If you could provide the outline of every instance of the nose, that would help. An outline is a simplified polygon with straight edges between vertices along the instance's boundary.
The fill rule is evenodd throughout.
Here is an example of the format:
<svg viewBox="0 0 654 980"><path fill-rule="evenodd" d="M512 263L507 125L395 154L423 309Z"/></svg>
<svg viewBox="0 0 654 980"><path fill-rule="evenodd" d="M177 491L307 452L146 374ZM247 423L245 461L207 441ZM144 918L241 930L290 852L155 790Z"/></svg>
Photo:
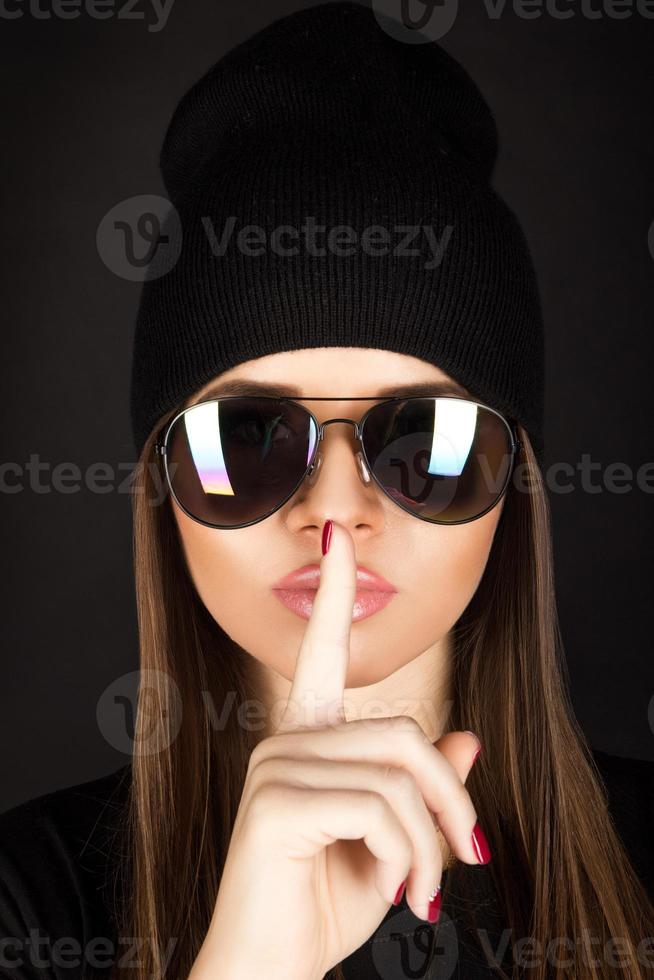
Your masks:
<svg viewBox="0 0 654 980"><path fill-rule="evenodd" d="M353 425L349 419L334 419L325 423L312 469L291 501L286 516L287 527L296 533L313 534L316 538L316 548L325 521L329 518L345 526L355 537L375 533L384 527L384 512L380 495L375 493L373 481L356 437L356 424L353 432L344 428L342 423ZM339 423L331 432L327 433L327 425Z"/></svg>
<svg viewBox="0 0 654 980"><path fill-rule="evenodd" d="M369 485L372 481L366 462L360 450L355 453L355 459L361 481L365 485ZM313 487L317 480L324 456L320 448L316 454L316 458L306 479L306 482L309 487Z"/></svg>

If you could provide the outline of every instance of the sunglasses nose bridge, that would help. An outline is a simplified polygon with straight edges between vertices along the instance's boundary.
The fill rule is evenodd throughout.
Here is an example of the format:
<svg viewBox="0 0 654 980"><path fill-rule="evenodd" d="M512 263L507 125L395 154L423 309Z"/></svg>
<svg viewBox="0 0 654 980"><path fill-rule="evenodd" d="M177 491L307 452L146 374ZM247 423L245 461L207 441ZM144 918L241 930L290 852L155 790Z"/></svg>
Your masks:
<svg viewBox="0 0 654 980"><path fill-rule="evenodd" d="M361 432L358 421L345 418L335 418L327 420L319 425L318 436L318 445L323 439L325 427L334 422L344 422L353 426L355 438L361 446ZM360 450L355 453L355 457L359 474L362 481L366 486L372 482L372 478L364 458L363 454ZM322 451L318 448L315 459L307 475L307 482L309 486L313 486L316 482L319 471L322 465L323 457Z"/></svg>
<svg viewBox="0 0 654 980"><path fill-rule="evenodd" d="M355 434L355 438L360 441L360 431L359 424L355 419L341 418L334 418L323 421L325 422L319 424L318 431L318 440L322 441L325 429L328 425L339 422L350 424L354 427Z"/></svg>

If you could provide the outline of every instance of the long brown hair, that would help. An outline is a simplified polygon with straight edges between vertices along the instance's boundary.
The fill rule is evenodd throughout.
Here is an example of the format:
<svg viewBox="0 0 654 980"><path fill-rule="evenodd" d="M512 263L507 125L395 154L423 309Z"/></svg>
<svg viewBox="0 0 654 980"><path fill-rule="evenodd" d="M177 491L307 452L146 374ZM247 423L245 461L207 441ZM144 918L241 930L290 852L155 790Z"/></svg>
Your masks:
<svg viewBox="0 0 654 980"><path fill-rule="evenodd" d="M510 484L487 565L476 593L452 631L454 702L447 728L472 730L480 736L484 748L466 783L491 846L490 870L513 941L527 936L545 946L554 937L569 937L575 945L574 966L541 960L533 969L533 980L614 978L615 970L592 943L619 937L625 977L642 978L647 975L635 949L645 936L654 936L654 908L634 871L610 815L601 776L573 712L555 605L549 510L542 474L521 426L523 491ZM154 431L144 447L133 488L134 562L142 679L138 702L128 804L125 808L117 908L120 935L141 938L137 973L130 969L129 978L186 978L209 927L250 754L260 736L238 722L237 706L257 697L255 661L214 622L197 593L187 569L168 494L161 506L161 474L153 454ZM444 907L449 893L464 894L469 885L468 865L457 862L444 878ZM520 977L521 967L514 961L497 976ZM164 735L160 751L152 751L152 730ZM117 961L113 980L126 976ZM343 978L339 963L329 976Z"/></svg>

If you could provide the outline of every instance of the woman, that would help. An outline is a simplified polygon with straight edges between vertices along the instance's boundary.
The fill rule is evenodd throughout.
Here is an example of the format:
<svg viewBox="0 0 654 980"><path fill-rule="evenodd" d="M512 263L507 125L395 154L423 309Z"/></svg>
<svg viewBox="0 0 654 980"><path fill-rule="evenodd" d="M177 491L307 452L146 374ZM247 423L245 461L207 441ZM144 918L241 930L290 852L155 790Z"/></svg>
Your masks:
<svg viewBox="0 0 654 980"><path fill-rule="evenodd" d="M652 967L652 764L592 753L572 712L556 620L547 501L542 478L542 325L531 260L517 220L488 184L497 149L493 118L469 76L436 45L398 43L363 6L334 2L283 18L227 55L185 95L171 122L162 151L162 170L173 205L139 308L132 377L132 418L140 465L134 495L135 563L142 675L133 762L109 777L26 804L2 817L6 934L36 923L77 941L86 968L92 938L133 939L110 963L113 977L280 978L447 976L646 977ZM23 961L24 976L71 976L59 965L34 973ZM32 897L45 886L51 905L35 913ZM67 877L57 893L52 877L59 861Z"/></svg>

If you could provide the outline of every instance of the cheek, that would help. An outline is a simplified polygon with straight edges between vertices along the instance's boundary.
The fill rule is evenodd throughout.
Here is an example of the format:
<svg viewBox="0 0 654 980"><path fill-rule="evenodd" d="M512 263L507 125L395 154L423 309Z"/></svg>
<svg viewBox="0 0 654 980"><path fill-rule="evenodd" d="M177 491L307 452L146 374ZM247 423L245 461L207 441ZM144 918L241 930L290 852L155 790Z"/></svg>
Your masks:
<svg viewBox="0 0 654 980"><path fill-rule="evenodd" d="M464 610L477 589L486 566L499 516L499 509L471 523L443 529L445 533L443 543L445 555L438 578L439 586L447 597L448 612L453 624Z"/></svg>
<svg viewBox="0 0 654 980"><path fill-rule="evenodd" d="M458 620L476 591L487 563L501 511L500 505L486 515L472 522L451 527L440 526L432 529L428 537L418 536L412 553L414 562L412 584L406 597L410 604L414 639L425 647L445 636Z"/></svg>
<svg viewBox="0 0 654 980"><path fill-rule="evenodd" d="M222 531L205 527L191 519L175 506L175 516L188 570L200 598L209 612L222 629L238 643L244 646L243 625L257 620L253 613L253 606L256 602L257 584L253 571L260 565L262 553L265 553L265 539L259 526L241 529L237 532Z"/></svg>

